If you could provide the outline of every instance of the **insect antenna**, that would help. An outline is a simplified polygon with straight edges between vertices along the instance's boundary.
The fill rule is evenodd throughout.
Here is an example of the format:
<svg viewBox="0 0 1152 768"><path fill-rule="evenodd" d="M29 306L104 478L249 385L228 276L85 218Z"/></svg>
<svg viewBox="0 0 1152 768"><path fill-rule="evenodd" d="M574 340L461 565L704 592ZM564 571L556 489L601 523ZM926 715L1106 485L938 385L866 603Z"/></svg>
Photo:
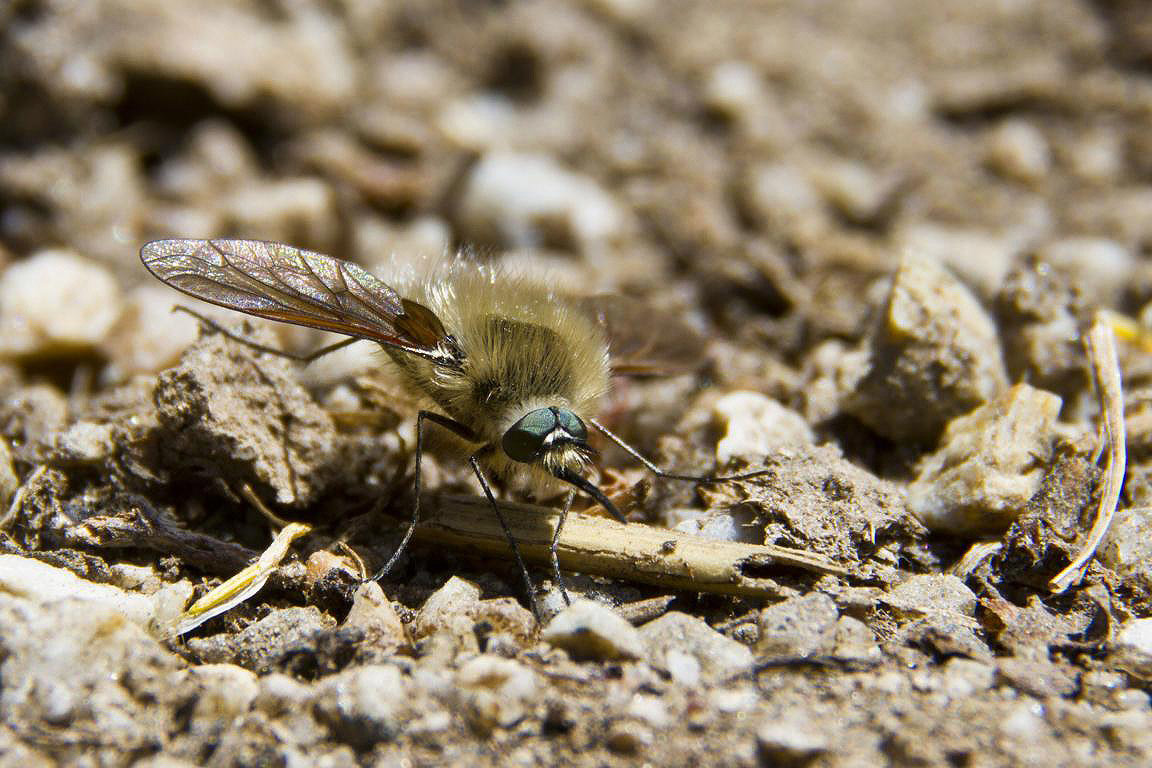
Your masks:
<svg viewBox="0 0 1152 768"><path fill-rule="evenodd" d="M650 471L658 477L704 484L710 484L748 479L772 473L771 469L761 469L729 475L694 475L671 472L662 469L617 435L596 420L590 418L586 420L613 442L642 464Z"/></svg>

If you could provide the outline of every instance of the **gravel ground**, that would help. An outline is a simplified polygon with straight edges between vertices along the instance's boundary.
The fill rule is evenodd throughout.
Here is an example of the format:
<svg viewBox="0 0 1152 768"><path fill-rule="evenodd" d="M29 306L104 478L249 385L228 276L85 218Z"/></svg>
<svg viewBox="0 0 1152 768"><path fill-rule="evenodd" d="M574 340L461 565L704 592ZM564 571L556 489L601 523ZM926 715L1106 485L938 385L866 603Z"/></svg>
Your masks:
<svg viewBox="0 0 1152 768"><path fill-rule="evenodd" d="M605 0L478 3L459 0L18 0L0 5L0 765L551 765L1060 766L1152 764L1152 330L1152 90L1152 8L1137 0L726 2ZM636 323L670 329L700 364L691 375L617 380L601 418L662 465L703 473L765 468L760 477L713 485L654 480L612 445L597 445L602 487L633 521L708 538L805 550L836 566L822 573L768 564L757 571L758 597L674 591L631 579L569 573L570 608L543 564L532 566L541 621L510 556L418 541L377 585L358 576L388 560L412 508L416 399L405 392L377 349L364 342L307 366L257 351L170 309L183 298L148 275L137 254L154 237L273 239L354 261L390 282L422 259L460 250L512 270L543 269L562 292L619 294L646 309ZM258 557L275 532L258 507L310 525L256 597L176 638L171 629L186 605ZM196 305L232 333L299 353L337 337ZM421 475L431 501L479 491L448 442L432 445ZM1062 592L1049 585L1085 545L1100 502L1123 477L1119 510L1084 574ZM1122 393L1095 381L1083 338L1097 318L1117 335Z"/></svg>

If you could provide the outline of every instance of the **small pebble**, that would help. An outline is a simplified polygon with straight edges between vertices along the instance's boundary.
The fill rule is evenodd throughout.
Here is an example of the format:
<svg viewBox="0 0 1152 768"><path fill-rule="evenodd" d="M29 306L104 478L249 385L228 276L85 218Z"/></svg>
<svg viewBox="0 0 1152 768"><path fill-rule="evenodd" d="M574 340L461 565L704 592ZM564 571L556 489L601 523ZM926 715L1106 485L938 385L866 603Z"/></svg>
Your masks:
<svg viewBox="0 0 1152 768"><path fill-rule="evenodd" d="M960 578L949 574L915 574L896 586L890 593L882 596L878 599L899 617L911 618L943 613L974 618L977 604L977 597Z"/></svg>
<svg viewBox="0 0 1152 768"><path fill-rule="evenodd" d="M0 356L24 356L49 355L96 349L105 340L118 320L123 309L121 292L114 277L102 266L73 252L64 250L46 250L14 263L0 275Z"/></svg>
<svg viewBox="0 0 1152 768"><path fill-rule="evenodd" d="M197 692L194 708L194 717L206 721L226 720L241 716L248 711L260 690L258 678L249 670L230 664L203 664L188 668L188 675Z"/></svg>
<svg viewBox="0 0 1152 768"><path fill-rule="evenodd" d="M882 654L872 630L863 622L850 616L843 615L838 618L835 629L835 644L833 653L837 658L858 661L865 663L874 663L881 660Z"/></svg>
<svg viewBox="0 0 1152 768"><path fill-rule="evenodd" d="M862 164L843 160L819 164L811 173L812 180L830 206L850 221L860 224L864 224L877 221L882 215L897 188L894 178L887 178Z"/></svg>
<svg viewBox="0 0 1152 768"><path fill-rule="evenodd" d="M7 440L0 438L0 509L7 511L12 498L20 487L21 482L14 469L11 451Z"/></svg>
<svg viewBox="0 0 1152 768"><path fill-rule="evenodd" d="M1020 248L1013 238L983 229L948 226L931 222L920 221L903 226L895 237L897 253L919 254L941 264L953 272L980 296L989 297L996 295L1017 258Z"/></svg>
<svg viewBox="0 0 1152 768"><path fill-rule="evenodd" d="M605 738L605 743L611 751L621 754L632 755L639 754L652 745L654 738L652 731L649 727L633 720L622 720L614 723L610 726Z"/></svg>
<svg viewBox="0 0 1152 768"><path fill-rule="evenodd" d="M749 648L719 633L701 619L679 612L669 612L663 616L647 623L638 630L651 664L665 667L673 676L696 677L711 682L718 683L752 669L753 657Z"/></svg>
<svg viewBox="0 0 1152 768"><path fill-rule="evenodd" d="M456 633L462 629L470 634L473 616L481 599L479 586L453 575L439 590L429 596L417 614L412 626L412 634L414 639L418 640L446 630Z"/></svg>
<svg viewBox="0 0 1152 768"><path fill-rule="evenodd" d="M1098 551L1098 556L1103 563L1123 577L1152 573L1152 507L1141 506L1117 510L1110 526Z"/></svg>
<svg viewBox="0 0 1152 768"><path fill-rule="evenodd" d="M712 408L717 421L725 426L726 432L716 445L717 462L723 467L735 459L750 464L761 462L765 456L785 448L813 444L816 438L804 417L769 397L753 392L734 392L721 397Z"/></svg>
<svg viewBox="0 0 1152 768"><path fill-rule="evenodd" d="M756 731L758 751L765 765L794 765L801 764L829 750L831 746L828 734L819 724L803 716L795 716L782 719L773 719L762 724Z"/></svg>
<svg viewBox="0 0 1152 768"><path fill-rule="evenodd" d="M114 331L103 346L113 365L117 378L125 378L138 373L152 373L176 364L184 350L195 341L199 333L199 322L187 313L173 311L173 307L182 303L181 297L170 289L163 286L147 284L134 289L126 298L124 312ZM203 305L194 308L200 310Z"/></svg>
<svg viewBox="0 0 1152 768"><path fill-rule="evenodd" d="M403 675L396 667L385 665L368 665L348 669L321 680L315 687L314 707L317 714L332 729L334 737L359 748L370 748L378 742L391 739L399 729L402 721L400 715L407 701L408 694Z"/></svg>
<svg viewBox="0 0 1152 768"><path fill-rule="evenodd" d="M541 633L541 639L553 645L569 651L575 658L608 660L613 659L639 659L644 657L644 646L639 631L626 620L607 606L590 600L577 600L555 617Z"/></svg>
<svg viewBox="0 0 1152 768"><path fill-rule="evenodd" d="M826 216L824 204L818 191L805 174L793 166L782 164L767 164L753 168L749 173L741 190L746 204L753 215L767 226L784 226L789 228L806 229L822 226Z"/></svg>
<svg viewBox="0 0 1152 768"><path fill-rule="evenodd" d="M407 644L405 629L401 619L377 582L369 581L359 586L354 594L352 606L342 626L361 630L364 634L364 642L383 650L394 650Z"/></svg>
<svg viewBox="0 0 1152 768"><path fill-rule="evenodd" d="M937 451L921 460L917 477L908 490L908 508L930 530L969 535L1002 532L1019 516L1041 485L1056 436L1056 421L1063 403L1058 396L1025 384L1018 384L998 398L949 423Z"/></svg>
<svg viewBox="0 0 1152 768"><path fill-rule="evenodd" d="M757 646L757 654L762 657L796 656L801 657L827 653L833 649L836 639L837 622L839 615L835 604L829 596L817 592L805 596L788 599L763 609L760 615L760 636Z"/></svg>
<svg viewBox="0 0 1152 768"><path fill-rule="evenodd" d="M1142 618L1130 621L1121 628L1116 638L1116 644L1126 646L1148 656L1152 656L1152 618Z"/></svg>
<svg viewBox="0 0 1152 768"><path fill-rule="evenodd" d="M735 61L727 61L716 65L710 71L704 84L704 100L708 107L716 113L734 121L749 122L757 118L764 105L764 85L758 73L745 62Z"/></svg>
<svg viewBox="0 0 1152 768"><path fill-rule="evenodd" d="M665 654L664 666L671 677L676 683L687 688L695 687L700 683L702 670L700 662L695 656L680 650L671 649Z"/></svg>
<svg viewBox="0 0 1152 768"><path fill-rule="evenodd" d="M980 661L958 657L947 659L942 670L944 678L943 691L952 698L959 701L991 689L996 681L996 668L990 664Z"/></svg>
<svg viewBox="0 0 1152 768"><path fill-rule="evenodd" d="M1131 287L1133 276L1139 272L1141 261L1131 250L1115 240L1102 237L1080 237L1063 238L1049 243L1038 250L1040 260L1055 269L1092 304L1113 305L1120 301L1125 291Z"/></svg>
<svg viewBox="0 0 1152 768"><path fill-rule="evenodd" d="M111 424L86 421L78 421L70 426L64 433L58 436L56 447L57 456L66 461L93 463L106 459L117 446L117 430L115 425Z"/></svg>
<svg viewBox="0 0 1152 768"><path fill-rule="evenodd" d="M511 248L536 247L547 244L572 247L581 250L595 249L618 237L624 230L624 214L610 196L594 180L564 168L548 156L497 151L485 155L472 170L465 184L458 212L459 223L466 236L475 240L498 243Z"/></svg>
<svg viewBox="0 0 1152 768"><path fill-rule="evenodd" d="M314 178L302 177L271 180L251 179L220 201L219 205L227 212L230 227L248 237L292 243L311 243L317 248L336 243L339 227L335 193L327 182Z"/></svg>
<svg viewBox="0 0 1152 768"><path fill-rule="evenodd" d="M311 701L314 692L310 686L284 673L274 672L258 678L259 690L253 702L253 707L273 717L303 710Z"/></svg>
<svg viewBox="0 0 1152 768"><path fill-rule="evenodd" d="M987 148L987 163L992 170L1007 178L1029 183L1041 180L1050 172L1052 163L1051 150L1045 137L1035 125L1024 121L1014 119L1005 121L995 128L989 137Z"/></svg>
<svg viewBox="0 0 1152 768"><path fill-rule="evenodd" d="M970 291L939 264L924 256L908 256L897 272L883 314L866 342L870 354L866 370L851 389L846 405L850 412L877 432L894 440L934 441L950 420L991 399L1006 388L1007 380L994 322Z"/></svg>
<svg viewBox="0 0 1152 768"><path fill-rule="evenodd" d="M464 701L471 723L483 731L489 731L496 727L508 728L521 721L539 696L541 689L537 674L531 669L518 661L485 654L466 661L456 673L456 686Z"/></svg>
<svg viewBox="0 0 1152 768"><path fill-rule="evenodd" d="M669 725L670 719L667 708L663 700L659 696L639 694L633 696L626 709L626 714L643 722L654 728L662 728Z"/></svg>

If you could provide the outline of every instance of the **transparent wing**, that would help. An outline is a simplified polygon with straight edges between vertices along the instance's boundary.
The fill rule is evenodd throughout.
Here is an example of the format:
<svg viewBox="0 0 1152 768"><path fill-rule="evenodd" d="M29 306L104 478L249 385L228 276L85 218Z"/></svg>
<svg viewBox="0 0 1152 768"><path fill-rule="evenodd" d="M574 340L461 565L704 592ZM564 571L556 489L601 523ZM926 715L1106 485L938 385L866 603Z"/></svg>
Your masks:
<svg viewBox="0 0 1152 768"><path fill-rule="evenodd" d="M394 290L357 265L284 244L252 240L224 239L168 239L149 242L141 250L141 259L150 272L165 283L195 298L264 318L332 331L393 346L448 366L456 366L460 362L441 322L431 310L417 303L400 297Z"/></svg>
<svg viewBox="0 0 1152 768"><path fill-rule="evenodd" d="M632 376L670 375L695 372L705 363L705 341L701 335L678 317L638 300L615 295L597 295L578 299L576 304L603 328L608 340L613 375Z"/></svg>

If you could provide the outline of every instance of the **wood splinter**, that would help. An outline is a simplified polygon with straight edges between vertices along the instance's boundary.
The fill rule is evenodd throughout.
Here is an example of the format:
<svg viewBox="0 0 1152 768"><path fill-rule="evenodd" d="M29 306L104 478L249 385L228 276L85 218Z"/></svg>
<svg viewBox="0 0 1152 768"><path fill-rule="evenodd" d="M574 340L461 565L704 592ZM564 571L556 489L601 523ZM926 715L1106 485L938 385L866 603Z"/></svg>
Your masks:
<svg viewBox="0 0 1152 768"><path fill-rule="evenodd" d="M673 589L757 597L769 596L778 593L778 585L763 574L775 569L800 569L821 574L848 575L844 568L817 554L784 547L715 540L642 524L624 524L602 517L570 512L558 543L558 556L562 569L645 583ZM428 500L428 511L415 533L416 539L503 556L508 555L508 541L486 498L450 495ZM547 507L500 502L501 510L526 560L544 564L549 563L549 547L560 513Z"/></svg>

